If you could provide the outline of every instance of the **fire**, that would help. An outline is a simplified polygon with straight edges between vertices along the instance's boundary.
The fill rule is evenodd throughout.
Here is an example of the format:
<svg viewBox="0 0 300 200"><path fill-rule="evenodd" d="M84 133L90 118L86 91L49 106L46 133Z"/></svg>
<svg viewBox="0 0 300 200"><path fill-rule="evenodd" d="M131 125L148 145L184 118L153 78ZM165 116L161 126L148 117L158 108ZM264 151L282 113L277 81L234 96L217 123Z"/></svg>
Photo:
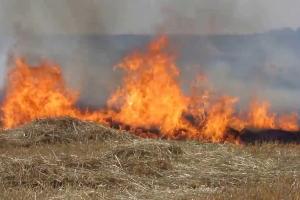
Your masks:
<svg viewBox="0 0 300 200"><path fill-rule="evenodd" d="M281 116L278 120L278 128L283 130L292 131L297 131L299 130L298 119L299 119L297 114L295 113L290 113L292 114L288 114Z"/></svg>
<svg viewBox="0 0 300 200"><path fill-rule="evenodd" d="M253 101L250 106L250 110L248 116L248 121L250 125L251 126L257 128L263 129L264 128L275 128L276 124L275 123L275 119L276 115L274 113L270 113L269 111L270 105L268 102L264 102L260 103L256 101Z"/></svg>
<svg viewBox="0 0 300 200"><path fill-rule="evenodd" d="M21 59L17 59L15 63L15 67L11 69L6 90L6 95L1 109L3 114L2 121L4 127L8 128L15 127L38 118L66 116L76 117L82 119L92 119L96 121L100 121L101 116L95 113L81 112L74 107L78 98L78 94L75 92L67 88L63 79L61 69L56 65L46 62L43 63L38 66L32 67L27 64L25 60Z"/></svg>
<svg viewBox="0 0 300 200"><path fill-rule="evenodd" d="M151 43L146 51L135 53L124 59L118 66L125 71L125 76L122 87L115 92L109 102L110 107L116 107L119 111L112 117L115 119L123 123L132 125L134 127L144 127L146 128L157 127L165 133L168 133L175 129L180 127L181 123L182 114L187 108L188 102L188 98L183 95L178 84L177 79L179 75L179 72L175 64L174 58L165 51L168 42L166 37L162 37L157 41Z"/></svg>
<svg viewBox="0 0 300 200"><path fill-rule="evenodd" d="M117 110L112 114L111 118L134 128L142 127L148 129L154 127L159 129L164 136L171 138L175 138L180 135L186 138L197 139L204 139L216 142L223 141L226 139L228 128L232 128L240 131L245 128L274 129L279 129L291 131L295 131L299 129L298 122L298 116L294 114L278 116L274 113L270 112L270 104L267 102L261 102L253 101L250 106L245 118L236 114L235 105L238 101L238 98L227 96L213 96L210 88L206 88L204 83L207 78L201 74L197 79L193 89L193 95L189 96L184 95L180 88L178 80L180 73L176 64L175 57L168 50L168 38L163 36L150 43L145 51L136 52L128 56L117 66L125 71L125 74L122 86L114 93L108 102L109 107Z"/></svg>
<svg viewBox="0 0 300 200"><path fill-rule="evenodd" d="M125 71L125 75L122 86L114 93L109 101L109 105L118 111L111 117L114 119L135 128L141 127L146 128L154 127L159 128L164 136L171 138L180 136L181 137L196 139L205 139L213 141L221 141L224 139L226 130L233 118L234 111L233 106L237 99L230 97L221 97L219 101L211 103L206 101L210 98L208 91L193 97L184 95L177 80L180 73L174 59L173 55L168 52L168 41L166 37L162 37L152 42L144 52L137 52L125 58L118 66ZM184 115L192 116L194 123L191 123ZM197 81L206 80L203 76Z"/></svg>
<svg viewBox="0 0 300 200"><path fill-rule="evenodd" d="M226 131L228 127L234 119L233 117L234 113L234 109L233 107L237 100L236 98L228 97L225 96L220 99L217 103L213 104L211 108L209 109L208 110L207 119L204 128L203 132L206 138L207 138L215 142L222 141L224 138Z"/></svg>
<svg viewBox="0 0 300 200"><path fill-rule="evenodd" d="M79 94L66 86L61 70L57 65L47 62L32 67L22 59L17 59L14 67L10 71L4 100L1 107L2 113L2 122L5 128L15 127L39 118L66 116L108 124L115 123L128 127L138 135L140 130L149 131L154 129L159 131L159 136L173 139L180 138L202 140L208 140L214 142L221 142L227 140L228 131L232 129L240 131L246 128L273 129L279 129L291 131L299 131L298 114L279 115L270 111L270 103L254 101L250 104L248 111L240 115L235 108L238 98L225 95L216 95L206 84L207 78L203 75L199 76L192 88L192 95L186 95L181 89L179 81L180 72L176 64L176 58L170 51L168 37L162 36L150 43L146 49L131 54L123 59L117 67L123 70L124 74L122 85L113 93L107 103L107 108L91 112L87 110L83 111L76 107Z"/></svg>
<svg viewBox="0 0 300 200"><path fill-rule="evenodd" d="M248 115L247 126L263 129L279 129L289 131L295 131L299 130L298 119L298 115L295 113L287 114L280 116L276 114L269 111L270 109L270 105L268 102L264 102L260 103L254 100L251 104L249 113Z"/></svg>

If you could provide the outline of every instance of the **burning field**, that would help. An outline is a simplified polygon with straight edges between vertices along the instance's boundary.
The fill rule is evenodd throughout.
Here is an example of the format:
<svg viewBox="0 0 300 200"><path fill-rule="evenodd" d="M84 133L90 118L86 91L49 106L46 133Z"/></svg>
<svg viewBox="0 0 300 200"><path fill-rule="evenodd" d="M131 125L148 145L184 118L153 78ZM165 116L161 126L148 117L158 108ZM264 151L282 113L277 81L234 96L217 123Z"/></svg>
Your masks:
<svg viewBox="0 0 300 200"><path fill-rule="evenodd" d="M281 140L285 142L299 142L299 133L298 117L297 113L280 114L272 113L269 102L253 100L247 110L237 110L236 105L239 98L223 94L216 94L212 88L206 86L206 77L202 75L198 76L191 86L191 90L188 95L183 92L179 84L180 72L176 64L176 58L170 47L167 36L161 36L150 43L147 48L135 52L125 57L116 67L122 69L124 73L122 85L115 91L107 101L107 107L91 110L87 109L80 109L77 105L80 94L68 87L65 83L60 67L48 61L43 62L37 66L31 66L23 59L17 58L14 65L10 70L4 98L1 108L2 114L1 118L4 128L14 128L37 119L67 116L76 118L81 120L97 122L115 128L128 131L142 137L151 138L182 139L188 139L200 141L221 142L231 142L239 144L253 140Z"/></svg>
<svg viewBox="0 0 300 200"><path fill-rule="evenodd" d="M0 199L168 199L300 199L300 158L300 131L297 113L272 113L270 102L253 100L247 109L239 109L237 104L240 98L218 93L212 88L207 86L207 77L201 74L194 80L189 92L183 91L180 86L180 72L176 62L176 57L166 36L161 36L150 43L146 48L134 52L125 57L116 67L123 71L122 85L110 96L105 107L89 109L78 105L80 94L67 86L60 66L49 61L44 61L33 67L24 58L17 58L9 71L3 100L1 104L1 119L2 127L0 137L1 160L0 165Z"/></svg>

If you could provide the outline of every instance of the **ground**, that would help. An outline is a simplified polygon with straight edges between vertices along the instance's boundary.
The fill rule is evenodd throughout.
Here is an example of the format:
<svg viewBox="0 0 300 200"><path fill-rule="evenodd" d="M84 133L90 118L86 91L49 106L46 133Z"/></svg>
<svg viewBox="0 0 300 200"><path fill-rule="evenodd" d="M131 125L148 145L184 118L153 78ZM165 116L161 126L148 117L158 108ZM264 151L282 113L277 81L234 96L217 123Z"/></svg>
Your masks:
<svg viewBox="0 0 300 200"><path fill-rule="evenodd" d="M269 143L250 145L220 144L204 143L197 141L178 141L142 139L122 131L112 129L93 123L68 118L38 120L19 128L10 130L3 130L0 136L0 199L159 199L244 199L300 199L300 146L296 144L284 144Z"/></svg>

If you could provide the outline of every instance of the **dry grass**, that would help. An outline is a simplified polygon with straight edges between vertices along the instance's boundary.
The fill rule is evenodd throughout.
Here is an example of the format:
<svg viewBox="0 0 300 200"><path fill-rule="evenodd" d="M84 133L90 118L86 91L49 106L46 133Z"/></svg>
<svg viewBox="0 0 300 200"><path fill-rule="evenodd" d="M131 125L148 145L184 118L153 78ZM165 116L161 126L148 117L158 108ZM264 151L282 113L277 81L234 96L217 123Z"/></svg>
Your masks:
<svg viewBox="0 0 300 200"><path fill-rule="evenodd" d="M18 129L3 131L0 137L0 199L179 199L291 199L300 199L300 145L265 144L246 146L238 146L230 144L218 144L202 143L191 141L176 141L141 139L127 133L108 128L92 123L84 122L68 118L39 120Z"/></svg>

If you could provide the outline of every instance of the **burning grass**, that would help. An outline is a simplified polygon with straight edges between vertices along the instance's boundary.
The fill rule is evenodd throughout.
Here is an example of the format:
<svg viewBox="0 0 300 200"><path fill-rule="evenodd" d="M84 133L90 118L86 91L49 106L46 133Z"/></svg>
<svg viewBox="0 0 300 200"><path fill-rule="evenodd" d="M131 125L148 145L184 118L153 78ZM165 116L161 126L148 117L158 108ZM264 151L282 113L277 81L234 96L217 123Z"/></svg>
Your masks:
<svg viewBox="0 0 300 200"><path fill-rule="evenodd" d="M89 122L85 122L71 118L40 119L16 129L7 130L1 132L0 159L0 199L147 199L300 199L300 158L300 146L293 144L283 144L269 143L241 146L230 144L220 144L204 143L193 141L177 141L145 139L120 131Z"/></svg>
<svg viewBox="0 0 300 200"><path fill-rule="evenodd" d="M14 67L10 71L4 99L1 105L1 122L6 129L1 131L0 138L0 199L219 199L300 199L300 158L300 148L297 144L300 140L298 117L295 113L279 115L271 111L269 103L253 102L245 113L238 114L234 107L239 98L223 95L217 95L209 89L197 84L193 88L192 94L187 95L182 91L178 80L180 73L176 64L176 59L168 47L168 37L161 37L149 44L147 48L129 55L118 65L124 72L122 84L107 101L107 107L91 111L77 107L79 95L66 86L60 67L48 62L32 67L25 60L17 59ZM121 129L111 129L101 124ZM209 141L219 144L205 143L202 141ZM232 145L236 143L243 145Z"/></svg>
<svg viewBox="0 0 300 200"><path fill-rule="evenodd" d="M9 70L4 97L0 107L1 112L0 119L5 128L15 128L37 119L43 118L68 116L83 120L92 121L112 126L117 125L124 130L128 130L139 136L173 139L187 139L216 142L215 143L229 141L235 143L240 143L240 136L227 131L233 129L238 130L237 133L244 129L252 128L261 129L278 129L288 131L299 131L298 118L297 113L283 113L279 114L273 113L268 102L252 101L247 110L236 110L236 104L239 98L217 93L205 83L206 79L203 75L194 83L190 92L186 95L180 86L180 71L177 65L176 58L170 46L167 36L161 36L154 40L144 49L139 50L127 56L116 66L124 71L121 86L113 92L105 107L95 109L91 111L87 108L78 108L79 93L69 88L65 82L61 68L57 65L50 62L42 62L35 66L31 66L25 59L17 58L13 67ZM40 139L49 141L60 140L58 134L47 134ZM62 140L68 140L70 136L65 136ZM296 138L295 142L299 141L297 136L289 135ZM70 135L71 139L76 137Z"/></svg>

